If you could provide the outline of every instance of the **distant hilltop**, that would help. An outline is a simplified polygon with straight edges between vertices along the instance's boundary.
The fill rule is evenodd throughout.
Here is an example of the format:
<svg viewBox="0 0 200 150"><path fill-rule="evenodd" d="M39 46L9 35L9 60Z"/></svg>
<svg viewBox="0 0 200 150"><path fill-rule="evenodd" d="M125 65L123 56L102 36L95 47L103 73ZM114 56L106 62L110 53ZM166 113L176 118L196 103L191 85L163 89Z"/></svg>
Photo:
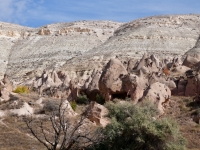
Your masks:
<svg viewBox="0 0 200 150"><path fill-rule="evenodd" d="M17 78L24 75L28 72L35 71L41 72L45 69L57 68L74 72L74 73L83 72L79 74L84 74L84 71L91 70L97 67L102 68L109 59L116 56L123 58L126 57L139 58L146 52L157 55L160 57L181 56L187 54L192 55L200 52L200 44L199 40L200 30L200 15L169 15L165 16L161 16L149 17L132 21L128 23L121 23L109 21L80 21L68 23L60 23L48 25L42 27L36 28L23 27L18 25L0 22L0 45L1 49L0 54L0 74L1 79L5 73L13 78Z"/></svg>

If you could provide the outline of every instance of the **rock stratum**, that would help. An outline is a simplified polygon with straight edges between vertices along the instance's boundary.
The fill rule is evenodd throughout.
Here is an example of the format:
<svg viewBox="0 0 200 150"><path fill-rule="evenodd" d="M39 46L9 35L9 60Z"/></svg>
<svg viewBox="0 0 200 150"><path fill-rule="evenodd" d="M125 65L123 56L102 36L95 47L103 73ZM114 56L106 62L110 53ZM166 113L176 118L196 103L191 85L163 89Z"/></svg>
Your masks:
<svg viewBox="0 0 200 150"><path fill-rule="evenodd" d="M139 58L146 52L149 54L153 54L164 58L173 56L182 56L186 54L192 55L198 53L199 53L200 42L199 38L200 32L200 15L169 15L167 16L158 16L145 18L126 23L120 23L108 21L81 21L69 23L61 23L48 25L41 27L35 29L7 23L0 23L0 46L1 50L0 61L0 77L2 78L5 73L13 79L17 79L28 73L34 72L35 74L40 73L45 69L50 69L67 70L71 74L79 76L90 76L94 68L103 68L108 61L112 58L118 57L121 61L125 58Z"/></svg>

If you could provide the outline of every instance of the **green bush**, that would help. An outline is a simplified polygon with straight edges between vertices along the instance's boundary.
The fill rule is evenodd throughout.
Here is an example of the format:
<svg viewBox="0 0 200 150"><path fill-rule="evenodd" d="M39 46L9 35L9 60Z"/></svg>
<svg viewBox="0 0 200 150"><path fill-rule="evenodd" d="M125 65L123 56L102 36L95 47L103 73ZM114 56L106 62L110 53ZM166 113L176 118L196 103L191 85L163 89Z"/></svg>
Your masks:
<svg viewBox="0 0 200 150"><path fill-rule="evenodd" d="M105 103L105 100L102 95L98 94L96 96L96 102L102 105Z"/></svg>
<svg viewBox="0 0 200 150"><path fill-rule="evenodd" d="M71 100L70 104L73 110L76 111L77 106L76 102L72 101Z"/></svg>
<svg viewBox="0 0 200 150"><path fill-rule="evenodd" d="M166 150L184 150L185 148L186 142L180 133L177 123L173 120L168 118L157 119L153 119L158 113L156 108L152 105L148 103L149 104L142 104L142 106L137 106L127 102L128 103L122 104L115 104L111 103L105 104L109 111L108 117L111 119L111 123L103 129L105 137L101 145L97 145L95 149L101 150L99 149L110 150Z"/></svg>
<svg viewBox="0 0 200 150"><path fill-rule="evenodd" d="M23 93L27 93L26 94L30 92L28 87L26 86L17 86L17 88L12 92L17 93L21 93L19 94Z"/></svg>
<svg viewBox="0 0 200 150"><path fill-rule="evenodd" d="M89 100L86 95L82 95L78 96L77 101L76 99L77 104L89 104Z"/></svg>

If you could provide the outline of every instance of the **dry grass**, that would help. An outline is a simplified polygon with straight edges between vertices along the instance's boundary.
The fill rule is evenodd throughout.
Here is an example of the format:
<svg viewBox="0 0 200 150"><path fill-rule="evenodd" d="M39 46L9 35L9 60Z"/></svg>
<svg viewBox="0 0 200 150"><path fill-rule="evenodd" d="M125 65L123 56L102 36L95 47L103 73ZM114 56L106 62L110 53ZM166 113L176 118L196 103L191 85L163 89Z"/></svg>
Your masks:
<svg viewBox="0 0 200 150"><path fill-rule="evenodd" d="M12 117L6 118L3 121L4 124L0 123L0 149L3 150L29 150L27 149L41 150L45 149L38 141L31 137L31 133L28 132L28 130L26 130L26 126L24 122L23 123L22 118L14 116L10 116Z"/></svg>
<svg viewBox="0 0 200 150"><path fill-rule="evenodd" d="M198 105L193 103L192 97L187 97L173 96L171 99L170 105L166 110L166 116L174 118L178 123L180 125L180 129L183 135L187 140L187 149L190 150L199 150L200 144L200 125L199 125L192 120L192 118L191 114L195 111L198 106L196 106Z"/></svg>

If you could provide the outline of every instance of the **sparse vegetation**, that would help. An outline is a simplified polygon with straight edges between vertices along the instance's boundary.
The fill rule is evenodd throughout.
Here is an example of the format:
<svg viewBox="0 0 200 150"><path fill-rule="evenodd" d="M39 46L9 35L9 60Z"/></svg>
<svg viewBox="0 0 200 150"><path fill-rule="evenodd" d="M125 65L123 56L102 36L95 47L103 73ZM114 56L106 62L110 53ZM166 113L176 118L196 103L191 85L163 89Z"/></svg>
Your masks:
<svg viewBox="0 0 200 150"><path fill-rule="evenodd" d="M76 111L77 106L76 102L72 101L71 100L70 104L73 110Z"/></svg>
<svg viewBox="0 0 200 150"><path fill-rule="evenodd" d="M156 119L157 109L150 104L142 104L142 106L136 106L128 102L124 104L117 104L109 103L105 106L109 109L109 115L107 115L111 118L111 122L104 130L105 138L101 144L95 149L116 150L120 149L125 150L136 150L140 149L153 150L185 150L186 141L179 132L179 128L177 124L174 120L167 118Z"/></svg>
<svg viewBox="0 0 200 150"><path fill-rule="evenodd" d="M43 108L43 112L44 110L45 114L47 114L58 111L59 107L59 102L57 101L51 100L49 100L45 102Z"/></svg>
<svg viewBox="0 0 200 150"><path fill-rule="evenodd" d="M83 125L87 115L85 116L81 116L72 118L66 117L66 110L68 107L67 105L70 103L64 103L64 101L62 101L59 105L57 110L51 112L51 114L48 119L39 119L31 117L25 117L24 120L25 124L26 123L27 127L35 138L49 150L69 150L80 149L84 149L94 143L98 143L101 133L97 130L92 130L89 124L85 127Z"/></svg>
<svg viewBox="0 0 200 150"><path fill-rule="evenodd" d="M12 92L16 93L23 94L21 93L28 94L30 92L28 87L26 86L17 86L15 90Z"/></svg>
<svg viewBox="0 0 200 150"><path fill-rule="evenodd" d="M98 94L96 96L96 102L102 105L105 103L105 100L102 95Z"/></svg>
<svg viewBox="0 0 200 150"><path fill-rule="evenodd" d="M78 97L76 101L77 104L89 104L89 100L87 96L85 95L82 95L78 96Z"/></svg>

